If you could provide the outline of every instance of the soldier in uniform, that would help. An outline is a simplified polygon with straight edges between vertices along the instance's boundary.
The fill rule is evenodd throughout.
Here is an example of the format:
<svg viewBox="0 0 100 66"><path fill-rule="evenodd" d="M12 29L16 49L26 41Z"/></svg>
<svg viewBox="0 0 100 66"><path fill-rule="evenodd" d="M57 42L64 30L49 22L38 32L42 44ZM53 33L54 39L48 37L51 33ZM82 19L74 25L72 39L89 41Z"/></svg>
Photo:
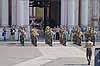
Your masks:
<svg viewBox="0 0 100 66"><path fill-rule="evenodd" d="M67 35L66 30L65 28L61 28L59 32L60 37L59 41L61 42L59 43L63 45L66 46L67 37L65 36Z"/></svg>
<svg viewBox="0 0 100 66"><path fill-rule="evenodd" d="M80 31L80 27L77 27L77 30L74 32L73 39L75 43L76 44L80 46L81 46L81 42L83 37L83 33Z"/></svg>
<svg viewBox="0 0 100 66"><path fill-rule="evenodd" d="M78 32L77 30L77 44L81 46L81 42L83 37L83 33L79 30Z"/></svg>
<svg viewBox="0 0 100 66"><path fill-rule="evenodd" d="M86 32L84 32L85 40L87 42L88 42L88 38L89 32L89 27L88 29L87 27Z"/></svg>
<svg viewBox="0 0 100 66"><path fill-rule="evenodd" d="M32 29L31 41L33 45L37 47L37 36L39 36L38 32L39 31L35 28Z"/></svg>
<svg viewBox="0 0 100 66"><path fill-rule="evenodd" d="M73 38L73 44L77 44L77 31L79 30L79 26L76 26L74 27L73 28L72 34Z"/></svg>
<svg viewBox="0 0 100 66"><path fill-rule="evenodd" d="M77 36L76 37L77 33L76 31L72 33L74 34L72 35L73 37L73 44L76 44L77 42L77 38L76 40Z"/></svg>
<svg viewBox="0 0 100 66"><path fill-rule="evenodd" d="M90 27L88 27L88 29L87 33L88 37L87 37L89 41L89 38L92 38L91 35L92 37L92 28ZM91 40L92 40L93 39L91 39Z"/></svg>
<svg viewBox="0 0 100 66"><path fill-rule="evenodd" d="M92 29L91 40L93 42L93 46L95 46L95 42L96 32L94 29Z"/></svg>
<svg viewBox="0 0 100 66"><path fill-rule="evenodd" d="M52 29L48 26L47 25L45 32L45 43L49 45L50 46L52 46L52 35L53 37L52 33Z"/></svg>
<svg viewBox="0 0 100 66"><path fill-rule="evenodd" d="M93 46L95 46L95 41L96 31L94 31L94 29L90 27L88 27L88 31L86 33L86 40L87 38L86 43L90 37L91 39L92 43L93 41Z"/></svg>
<svg viewBox="0 0 100 66"><path fill-rule="evenodd" d="M45 30L45 44L48 44L47 33L50 28L48 25Z"/></svg>
<svg viewBox="0 0 100 66"><path fill-rule="evenodd" d="M63 39L64 31L61 27L59 33L59 38L60 44L63 44Z"/></svg>
<svg viewBox="0 0 100 66"><path fill-rule="evenodd" d="M67 42L69 37L69 33L68 28L65 27L64 32L64 44L66 47L66 42Z"/></svg>
<svg viewBox="0 0 100 66"><path fill-rule="evenodd" d="M25 32L23 28L22 27L20 34L20 42L22 45L23 47L24 45L24 44Z"/></svg>
<svg viewBox="0 0 100 66"><path fill-rule="evenodd" d="M89 66L90 64L92 53L93 42L91 42L91 37L89 37L88 42L86 44L86 56L88 63Z"/></svg>

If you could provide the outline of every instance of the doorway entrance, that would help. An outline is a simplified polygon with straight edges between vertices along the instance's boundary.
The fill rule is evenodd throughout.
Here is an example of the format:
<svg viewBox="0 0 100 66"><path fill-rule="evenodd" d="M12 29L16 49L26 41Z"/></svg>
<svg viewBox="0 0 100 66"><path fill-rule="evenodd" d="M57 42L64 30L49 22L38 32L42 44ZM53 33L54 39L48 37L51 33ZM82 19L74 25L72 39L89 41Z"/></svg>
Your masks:
<svg viewBox="0 0 100 66"><path fill-rule="evenodd" d="M37 18L38 19L42 19L42 24L44 28L48 25L53 28L54 26L57 27L55 26L60 26L60 20L61 22L60 18L61 20L60 16L61 18L61 0L30 0L29 3L30 7L29 5L30 9L30 24L32 21L32 19Z"/></svg>
<svg viewBox="0 0 100 66"><path fill-rule="evenodd" d="M37 28L41 29L45 29L46 26L49 25L50 21L50 2L51 4L50 0L31 0L29 1L29 5L30 11L29 9L30 13L30 19L29 24L30 24L37 27Z"/></svg>

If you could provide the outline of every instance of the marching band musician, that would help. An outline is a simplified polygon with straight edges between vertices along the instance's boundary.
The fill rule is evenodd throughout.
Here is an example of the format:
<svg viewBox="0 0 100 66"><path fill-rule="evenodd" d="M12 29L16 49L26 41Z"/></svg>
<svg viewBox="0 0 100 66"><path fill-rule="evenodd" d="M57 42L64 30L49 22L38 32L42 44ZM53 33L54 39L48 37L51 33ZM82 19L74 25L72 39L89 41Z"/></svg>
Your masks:
<svg viewBox="0 0 100 66"><path fill-rule="evenodd" d="M64 44L66 47L66 42L68 41L69 35L68 28L65 28L64 31Z"/></svg>
<svg viewBox="0 0 100 66"><path fill-rule="evenodd" d="M77 38L76 40L77 36L76 37L77 33L78 32L74 31L72 37L73 35L73 44L76 44L77 42Z"/></svg>
<svg viewBox="0 0 100 66"><path fill-rule="evenodd" d="M95 40L96 32L93 28L89 27L88 28L88 29L86 33L86 43L89 39L90 37L91 39L92 43L93 41L93 46L95 46Z"/></svg>
<svg viewBox="0 0 100 66"><path fill-rule="evenodd" d="M63 28L61 28L59 33L60 37L59 41L61 42L59 43L63 45L66 46L67 36L65 35L67 35L65 27Z"/></svg>
<svg viewBox="0 0 100 66"><path fill-rule="evenodd" d="M45 32L45 43L49 45L50 46L52 46L52 35L53 37L52 33L52 29L48 26L47 25Z"/></svg>
<svg viewBox="0 0 100 66"><path fill-rule="evenodd" d="M64 31L61 27L59 33L59 38L60 44L63 44L63 37Z"/></svg>
<svg viewBox="0 0 100 66"><path fill-rule="evenodd" d="M83 33L80 31L80 27L77 27L77 29L74 33L73 35L73 39L74 43L80 46L81 46L81 42L83 37Z"/></svg>
<svg viewBox="0 0 100 66"><path fill-rule="evenodd" d="M93 46L95 46L95 42L96 32L93 28L92 30L91 41L93 42Z"/></svg>
<svg viewBox="0 0 100 66"><path fill-rule="evenodd" d="M26 33L24 29L25 28L21 28L20 37L20 42L22 45L23 47L24 45L24 39L26 35Z"/></svg>
<svg viewBox="0 0 100 66"><path fill-rule="evenodd" d="M37 36L39 36L38 31L35 27L34 29L33 27L32 32L31 39L32 37L31 41L34 46L37 47Z"/></svg>

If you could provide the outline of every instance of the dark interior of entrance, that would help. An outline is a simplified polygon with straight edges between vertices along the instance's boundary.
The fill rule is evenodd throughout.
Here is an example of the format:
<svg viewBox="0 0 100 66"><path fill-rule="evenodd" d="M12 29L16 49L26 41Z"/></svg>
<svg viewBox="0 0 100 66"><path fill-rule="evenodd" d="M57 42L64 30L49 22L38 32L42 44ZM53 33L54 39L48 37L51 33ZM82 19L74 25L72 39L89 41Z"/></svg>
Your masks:
<svg viewBox="0 0 100 66"><path fill-rule="evenodd" d="M60 22L61 10L61 0L30 0L29 4L30 6L28 7L33 7L31 8L37 7L45 10L43 10L44 14L43 12L44 15L41 16L45 19L43 19L44 27L46 27L48 25L53 28L55 26L60 26ZM36 17L37 17L39 16L34 16L35 15L32 16L29 17L33 17L33 16ZM36 12L37 14L39 13L37 12Z"/></svg>

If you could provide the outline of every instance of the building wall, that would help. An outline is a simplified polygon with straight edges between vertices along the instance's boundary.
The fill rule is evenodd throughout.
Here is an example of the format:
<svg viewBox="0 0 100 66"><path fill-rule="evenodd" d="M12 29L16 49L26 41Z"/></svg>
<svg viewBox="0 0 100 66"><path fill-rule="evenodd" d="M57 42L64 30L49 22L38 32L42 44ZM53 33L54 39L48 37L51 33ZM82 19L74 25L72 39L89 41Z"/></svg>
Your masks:
<svg viewBox="0 0 100 66"><path fill-rule="evenodd" d="M83 25L87 26L88 24L93 22L93 25L99 27L100 29L100 21L96 21L94 22L91 20L93 16L95 16L100 19L100 0L52 0L51 7L51 15L50 15L51 17L50 18L52 19L50 23L56 25L54 24L59 25L68 25L69 29L70 29L74 28L72 27L78 25L80 23L82 25ZM12 25L19 25L17 26L29 25L29 0L12 0ZM8 4L9 6L8 1L10 0L0 0L0 26L8 26L9 21L8 17L9 19L8 15L9 17L9 11ZM2 37L2 28L0 31L0 37ZM81 4L80 12L81 10L80 15L80 17L79 14L79 7ZM35 10L33 15L36 16L36 12ZM79 6L79 1L81 1L81 3ZM29 30L29 26L27 30L28 30L29 33L30 28ZM31 35L27 34L27 37ZM79 16L80 18L81 20L79 21ZM61 6L60 4L61 2ZM17 35L16 36L17 38Z"/></svg>
<svg viewBox="0 0 100 66"><path fill-rule="evenodd" d="M0 22L1 26L5 26L7 25L8 27L8 0L0 0L0 13L1 11L0 16L1 24Z"/></svg>
<svg viewBox="0 0 100 66"><path fill-rule="evenodd" d="M74 27L72 26L78 25L79 19L78 21L79 17L79 0L61 0L61 25L66 25L71 29Z"/></svg>
<svg viewBox="0 0 100 66"><path fill-rule="evenodd" d="M73 25L74 26L80 24L81 25L88 26L88 24L90 24L95 23L93 25L97 26L98 24L98 23L96 20L95 22L91 19L95 16L97 18L99 18L99 0L65 0L61 0L61 23L62 25L66 25L67 23L68 26ZM80 3L78 2L80 1ZM79 10L80 8L80 12Z"/></svg>
<svg viewBox="0 0 100 66"><path fill-rule="evenodd" d="M92 19L91 21L93 14L93 7L92 9L93 5L93 0L89 0L89 4L88 9L89 7L88 14L89 12L88 17L88 21L90 25L92 21Z"/></svg>
<svg viewBox="0 0 100 66"><path fill-rule="evenodd" d="M81 0L81 25L83 25L87 26L88 24L88 14L89 14L88 10L90 9L88 7L89 3L88 5L89 1L90 0Z"/></svg>
<svg viewBox="0 0 100 66"><path fill-rule="evenodd" d="M100 8L99 4L99 0L93 0L93 6L94 4L93 9L93 17L97 20L93 21L94 27L98 27L100 25L98 25L99 13L99 6Z"/></svg>
<svg viewBox="0 0 100 66"><path fill-rule="evenodd" d="M61 9L60 11L59 8L60 7L59 4L56 2L52 2L51 13L51 18L57 23L55 24L68 25L78 25L79 21L79 15L78 17L79 13L79 1L81 1L82 5L81 3L81 12L82 10L81 14L80 18L81 16L81 24L86 25L90 22L91 24L91 19L93 16L93 15L98 17L99 19L99 14L98 16L99 10L99 2L100 0L62 0L58 0L61 1ZM29 0L12 0L12 25L24 25L24 24L28 25L29 17ZM8 0L0 0L0 24L3 25L8 25L8 20L9 22L8 17L9 13L8 10L9 12L8 5ZM61 11L61 15L59 12ZM53 0L55 1L57 0ZM60 20L61 18L61 22Z"/></svg>
<svg viewBox="0 0 100 66"><path fill-rule="evenodd" d="M29 25L29 0L17 0L17 25L21 26L22 25Z"/></svg>
<svg viewBox="0 0 100 66"><path fill-rule="evenodd" d="M12 0L12 25L17 25L17 0Z"/></svg>
<svg viewBox="0 0 100 66"><path fill-rule="evenodd" d="M2 23L2 9L1 11L2 7L2 3L1 0L0 1L0 27Z"/></svg>
<svg viewBox="0 0 100 66"><path fill-rule="evenodd" d="M75 16L75 20L74 25L78 25L79 23L79 0L75 0L75 10L74 14Z"/></svg>
<svg viewBox="0 0 100 66"><path fill-rule="evenodd" d="M68 24L68 0L61 0L61 24L64 25Z"/></svg>

